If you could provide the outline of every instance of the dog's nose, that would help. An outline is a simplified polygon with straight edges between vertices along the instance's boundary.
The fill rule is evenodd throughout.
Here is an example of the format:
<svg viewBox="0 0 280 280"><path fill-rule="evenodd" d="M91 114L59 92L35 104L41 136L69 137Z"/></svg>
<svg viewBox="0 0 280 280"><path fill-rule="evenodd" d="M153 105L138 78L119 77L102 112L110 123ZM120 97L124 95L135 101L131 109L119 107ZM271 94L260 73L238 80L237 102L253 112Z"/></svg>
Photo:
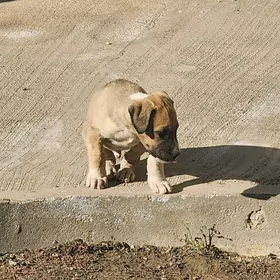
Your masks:
<svg viewBox="0 0 280 280"><path fill-rule="evenodd" d="M173 160L175 160L179 157L180 153L181 152L177 152L177 153L173 155Z"/></svg>

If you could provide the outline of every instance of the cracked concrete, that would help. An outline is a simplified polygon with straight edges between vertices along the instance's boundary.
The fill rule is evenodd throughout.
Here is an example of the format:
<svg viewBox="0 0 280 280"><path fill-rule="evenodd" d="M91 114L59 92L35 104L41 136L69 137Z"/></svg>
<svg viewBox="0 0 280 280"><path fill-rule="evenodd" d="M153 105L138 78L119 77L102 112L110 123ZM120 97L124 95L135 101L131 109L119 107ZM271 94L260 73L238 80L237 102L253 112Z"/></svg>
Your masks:
<svg viewBox="0 0 280 280"><path fill-rule="evenodd" d="M111 1L51 1L18 0L0 2L0 218L0 250L15 250L25 247L48 246L54 239L65 240L80 236L95 241L112 237L134 243L149 243L159 245L179 245L184 233L183 222L187 220L195 231L202 225L212 226L214 222L222 233L233 239L231 243L218 243L221 247L244 254L279 254L280 241L279 236L280 221L277 214L280 189L280 142L279 134L280 106L280 48L280 5L278 0L262 1L247 0L243 1L170 1L116 1L113 6ZM174 186L174 194L162 197L152 195L145 181L145 158L137 168L137 181L127 186L118 185L103 191L89 190L84 187L84 180L87 169L87 158L81 135L81 127L90 95L94 88L116 78L125 78L139 83L148 91L164 89L174 98L180 124L178 139L182 148L181 157L177 165L166 166L167 175Z"/></svg>

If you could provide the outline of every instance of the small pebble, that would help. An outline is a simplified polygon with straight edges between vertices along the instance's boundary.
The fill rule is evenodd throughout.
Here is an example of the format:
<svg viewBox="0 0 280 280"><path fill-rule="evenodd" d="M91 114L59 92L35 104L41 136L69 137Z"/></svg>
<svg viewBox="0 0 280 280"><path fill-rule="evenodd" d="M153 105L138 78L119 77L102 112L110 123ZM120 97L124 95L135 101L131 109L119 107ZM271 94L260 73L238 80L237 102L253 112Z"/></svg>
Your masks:
<svg viewBox="0 0 280 280"><path fill-rule="evenodd" d="M9 264L10 266L14 266L17 265L17 262L12 260L9 260Z"/></svg>

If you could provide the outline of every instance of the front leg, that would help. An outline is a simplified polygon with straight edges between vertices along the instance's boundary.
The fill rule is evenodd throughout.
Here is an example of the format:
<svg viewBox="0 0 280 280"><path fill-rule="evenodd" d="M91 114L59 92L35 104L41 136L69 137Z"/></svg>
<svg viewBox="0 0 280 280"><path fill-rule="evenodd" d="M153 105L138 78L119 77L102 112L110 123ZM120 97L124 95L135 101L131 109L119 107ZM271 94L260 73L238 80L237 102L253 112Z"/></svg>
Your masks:
<svg viewBox="0 0 280 280"><path fill-rule="evenodd" d="M159 162L156 158L151 155L150 154L147 160L148 183L154 193L164 194L173 192L171 186L167 180L164 173L164 168L163 163Z"/></svg>
<svg viewBox="0 0 280 280"><path fill-rule="evenodd" d="M92 127L86 122L83 129L83 137L87 148L88 156L89 169L86 181L86 185L91 188L104 189L108 185L105 168L105 158L103 144L103 140L100 134L98 129Z"/></svg>
<svg viewBox="0 0 280 280"><path fill-rule="evenodd" d="M124 154L124 156L122 159L120 164L120 168L116 175L116 179L122 182L126 183L134 181L135 179L134 165L138 162L141 156L145 151L145 150L144 146L140 143L134 147Z"/></svg>

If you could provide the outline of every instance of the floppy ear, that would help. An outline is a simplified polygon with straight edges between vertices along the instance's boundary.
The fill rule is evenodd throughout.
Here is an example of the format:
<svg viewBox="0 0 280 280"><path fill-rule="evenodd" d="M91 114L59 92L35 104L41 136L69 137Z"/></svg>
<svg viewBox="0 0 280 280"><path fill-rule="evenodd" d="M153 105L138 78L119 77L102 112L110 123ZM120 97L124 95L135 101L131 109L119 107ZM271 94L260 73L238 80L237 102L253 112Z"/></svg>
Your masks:
<svg viewBox="0 0 280 280"><path fill-rule="evenodd" d="M147 130L151 116L152 116L156 109L156 108L155 104L151 101L147 99L136 101L135 101L129 106L128 111L130 115L132 123L137 132L137 133L142 134Z"/></svg>

